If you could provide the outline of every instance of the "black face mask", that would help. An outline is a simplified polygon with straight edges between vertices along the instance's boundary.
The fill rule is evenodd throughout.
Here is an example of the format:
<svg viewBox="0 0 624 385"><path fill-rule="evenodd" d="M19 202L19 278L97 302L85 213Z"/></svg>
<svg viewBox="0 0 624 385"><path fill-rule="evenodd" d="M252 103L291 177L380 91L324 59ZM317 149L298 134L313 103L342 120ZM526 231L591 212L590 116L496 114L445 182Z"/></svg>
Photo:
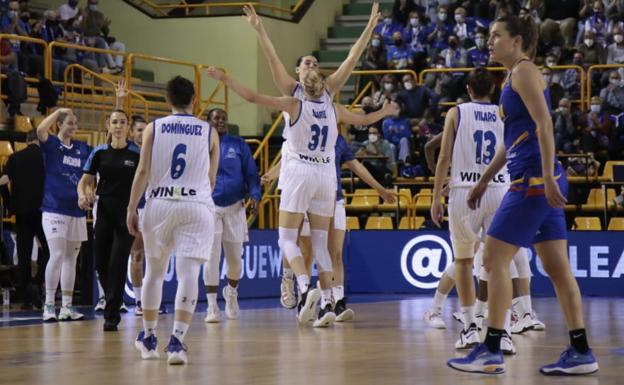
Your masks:
<svg viewBox="0 0 624 385"><path fill-rule="evenodd" d="M365 106L361 108L364 109L362 110L368 114L369 113L371 113L375 111L375 110L373 106Z"/></svg>
<svg viewBox="0 0 624 385"><path fill-rule="evenodd" d="M403 39L394 39L393 42L394 40L394 45L397 46L402 46L403 42Z"/></svg>
<svg viewBox="0 0 624 385"><path fill-rule="evenodd" d="M452 49L456 49L458 45L459 44L455 41L451 41L449 44L449 45Z"/></svg>

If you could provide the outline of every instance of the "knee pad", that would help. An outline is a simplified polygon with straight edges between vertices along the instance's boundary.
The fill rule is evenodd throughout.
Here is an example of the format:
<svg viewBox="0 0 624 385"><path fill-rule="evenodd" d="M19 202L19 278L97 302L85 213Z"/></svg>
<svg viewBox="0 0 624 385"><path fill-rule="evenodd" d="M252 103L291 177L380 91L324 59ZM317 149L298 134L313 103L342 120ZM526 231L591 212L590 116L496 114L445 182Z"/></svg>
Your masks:
<svg viewBox="0 0 624 385"><path fill-rule="evenodd" d="M175 309L193 313L197 302L198 292L198 288L197 281L201 264L201 261L193 258L178 258L176 261L176 269L178 284L175 300Z"/></svg>
<svg viewBox="0 0 624 385"><path fill-rule="evenodd" d="M455 262L454 262L450 264L445 271L445 273L448 277L454 281L455 281Z"/></svg>
<svg viewBox="0 0 624 385"><path fill-rule="evenodd" d="M479 279L483 281L488 282L489 274L486 270L484 266L481 266L478 271L479 271L479 276L478 274Z"/></svg>
<svg viewBox="0 0 624 385"><path fill-rule="evenodd" d="M324 230L311 229L311 235L312 247L315 258L319 272L332 272L333 268L328 248L328 232Z"/></svg>
<svg viewBox="0 0 624 385"><path fill-rule="evenodd" d="M228 279L239 280L242 267L241 257L242 253L242 242L223 242L223 247L225 258L227 262L228 272ZM231 272L234 276L230 276Z"/></svg>
<svg viewBox="0 0 624 385"><path fill-rule="evenodd" d="M522 279L526 279L531 277L531 271L528 256L528 252L526 248L519 248L518 252L514 255L513 259L513 263L517 271L518 278Z"/></svg>
<svg viewBox="0 0 624 385"><path fill-rule="evenodd" d="M519 278L518 274L518 270L516 269L516 265L514 261L512 259L512 261L510 264L510 269L509 267L510 275L511 279L517 279Z"/></svg>
<svg viewBox="0 0 624 385"><path fill-rule="evenodd" d="M301 251L297 243L298 233L298 229L294 229L279 227L278 231L279 235L278 244L282 252L288 261L290 262L297 257L301 256Z"/></svg>

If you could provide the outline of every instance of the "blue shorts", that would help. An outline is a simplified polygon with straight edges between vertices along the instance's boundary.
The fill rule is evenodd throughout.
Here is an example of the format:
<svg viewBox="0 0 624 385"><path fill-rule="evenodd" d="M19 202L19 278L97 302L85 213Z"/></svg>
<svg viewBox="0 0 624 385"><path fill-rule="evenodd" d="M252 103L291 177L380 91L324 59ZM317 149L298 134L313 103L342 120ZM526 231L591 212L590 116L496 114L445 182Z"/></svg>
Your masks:
<svg viewBox="0 0 624 385"><path fill-rule="evenodd" d="M567 228L563 209L554 208L549 205L544 194L544 187L542 179L538 176L531 176L542 174L528 172L523 176L513 181L510 189L505 195L486 234L502 241L521 247L529 247L534 244L546 241L567 239ZM568 184L565 172L558 162L554 170L561 193L566 197L568 192Z"/></svg>

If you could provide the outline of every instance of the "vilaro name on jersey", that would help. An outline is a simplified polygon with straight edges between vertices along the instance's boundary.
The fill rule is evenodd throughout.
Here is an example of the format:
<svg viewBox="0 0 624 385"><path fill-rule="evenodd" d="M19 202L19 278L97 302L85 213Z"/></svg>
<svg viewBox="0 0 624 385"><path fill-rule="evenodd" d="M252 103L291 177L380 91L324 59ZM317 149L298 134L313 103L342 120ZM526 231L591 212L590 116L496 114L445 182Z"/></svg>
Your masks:
<svg viewBox="0 0 624 385"><path fill-rule="evenodd" d="M479 181L481 177L481 174L477 172L467 172L463 171L461 172L460 173L460 178L462 182L473 182L475 183ZM503 174L499 174L492 178L492 182L495 183L499 183L503 184L506 183L505 177Z"/></svg>
<svg viewBox="0 0 624 385"><path fill-rule="evenodd" d="M202 125L196 125L180 123L164 123L161 127L161 133L177 134L188 135L201 136L203 127Z"/></svg>
<svg viewBox="0 0 624 385"><path fill-rule="evenodd" d="M181 197L196 196L197 194L196 190L185 187L170 186L166 187L158 187L151 190L149 197L152 198L165 198L180 199Z"/></svg>

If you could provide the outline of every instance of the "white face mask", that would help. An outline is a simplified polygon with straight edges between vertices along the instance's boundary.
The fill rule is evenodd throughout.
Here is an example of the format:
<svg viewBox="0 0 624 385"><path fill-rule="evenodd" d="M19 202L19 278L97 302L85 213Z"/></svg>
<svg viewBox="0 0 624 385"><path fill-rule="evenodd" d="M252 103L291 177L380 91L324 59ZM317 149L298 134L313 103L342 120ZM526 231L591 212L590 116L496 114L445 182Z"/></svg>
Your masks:
<svg viewBox="0 0 624 385"><path fill-rule="evenodd" d="M560 107L559 109L562 115L563 114L567 114L569 110L568 107Z"/></svg>
<svg viewBox="0 0 624 385"><path fill-rule="evenodd" d="M369 142L373 143L377 142L379 138L377 134L369 134L368 136Z"/></svg>
<svg viewBox="0 0 624 385"><path fill-rule="evenodd" d="M381 43L379 39L374 39L371 41L371 45L374 47L379 47Z"/></svg>
<svg viewBox="0 0 624 385"><path fill-rule="evenodd" d="M463 15L459 14L458 14L454 16L454 18L456 22L456 23L460 23L460 24L464 22L464 20L465 20Z"/></svg>
<svg viewBox="0 0 624 385"><path fill-rule="evenodd" d="M552 79L552 75L544 75L544 79L547 84L551 84L550 83Z"/></svg>
<svg viewBox="0 0 624 385"><path fill-rule="evenodd" d="M584 42L587 47L592 47L594 43L594 40L592 39L584 39Z"/></svg>
<svg viewBox="0 0 624 385"><path fill-rule="evenodd" d="M435 66L437 69L441 69L444 68L444 65L442 64L438 64Z"/></svg>
<svg viewBox="0 0 624 385"><path fill-rule="evenodd" d="M595 113L599 113L601 109L601 106L598 104L593 104L590 106L590 110Z"/></svg>
<svg viewBox="0 0 624 385"><path fill-rule="evenodd" d="M385 17L384 22L386 25L390 25L392 23L392 19L390 18L386 18Z"/></svg>
<svg viewBox="0 0 624 385"><path fill-rule="evenodd" d="M413 89L413 84L410 82L404 82L403 84L405 89L408 91Z"/></svg>
<svg viewBox="0 0 624 385"><path fill-rule="evenodd" d="M384 90L387 91L392 91L394 87L392 83L384 83Z"/></svg>
<svg viewBox="0 0 624 385"><path fill-rule="evenodd" d="M443 22L446 21L447 17L447 14L445 13L438 13L438 19Z"/></svg>
<svg viewBox="0 0 624 385"><path fill-rule="evenodd" d="M485 44L485 39L481 38L477 38L476 40L475 38L475 43L478 49L480 49L484 48Z"/></svg>
<svg viewBox="0 0 624 385"><path fill-rule="evenodd" d="M617 43L622 43L623 40L624 42L624 35L620 34L618 34L614 36L614 41Z"/></svg>
<svg viewBox="0 0 624 385"><path fill-rule="evenodd" d="M418 26L419 24L419 19L417 18L410 18L410 25L414 27Z"/></svg>
<svg viewBox="0 0 624 385"><path fill-rule="evenodd" d="M620 80L618 79L611 79L609 80L610 84L611 84L615 86L619 86L620 84Z"/></svg>

